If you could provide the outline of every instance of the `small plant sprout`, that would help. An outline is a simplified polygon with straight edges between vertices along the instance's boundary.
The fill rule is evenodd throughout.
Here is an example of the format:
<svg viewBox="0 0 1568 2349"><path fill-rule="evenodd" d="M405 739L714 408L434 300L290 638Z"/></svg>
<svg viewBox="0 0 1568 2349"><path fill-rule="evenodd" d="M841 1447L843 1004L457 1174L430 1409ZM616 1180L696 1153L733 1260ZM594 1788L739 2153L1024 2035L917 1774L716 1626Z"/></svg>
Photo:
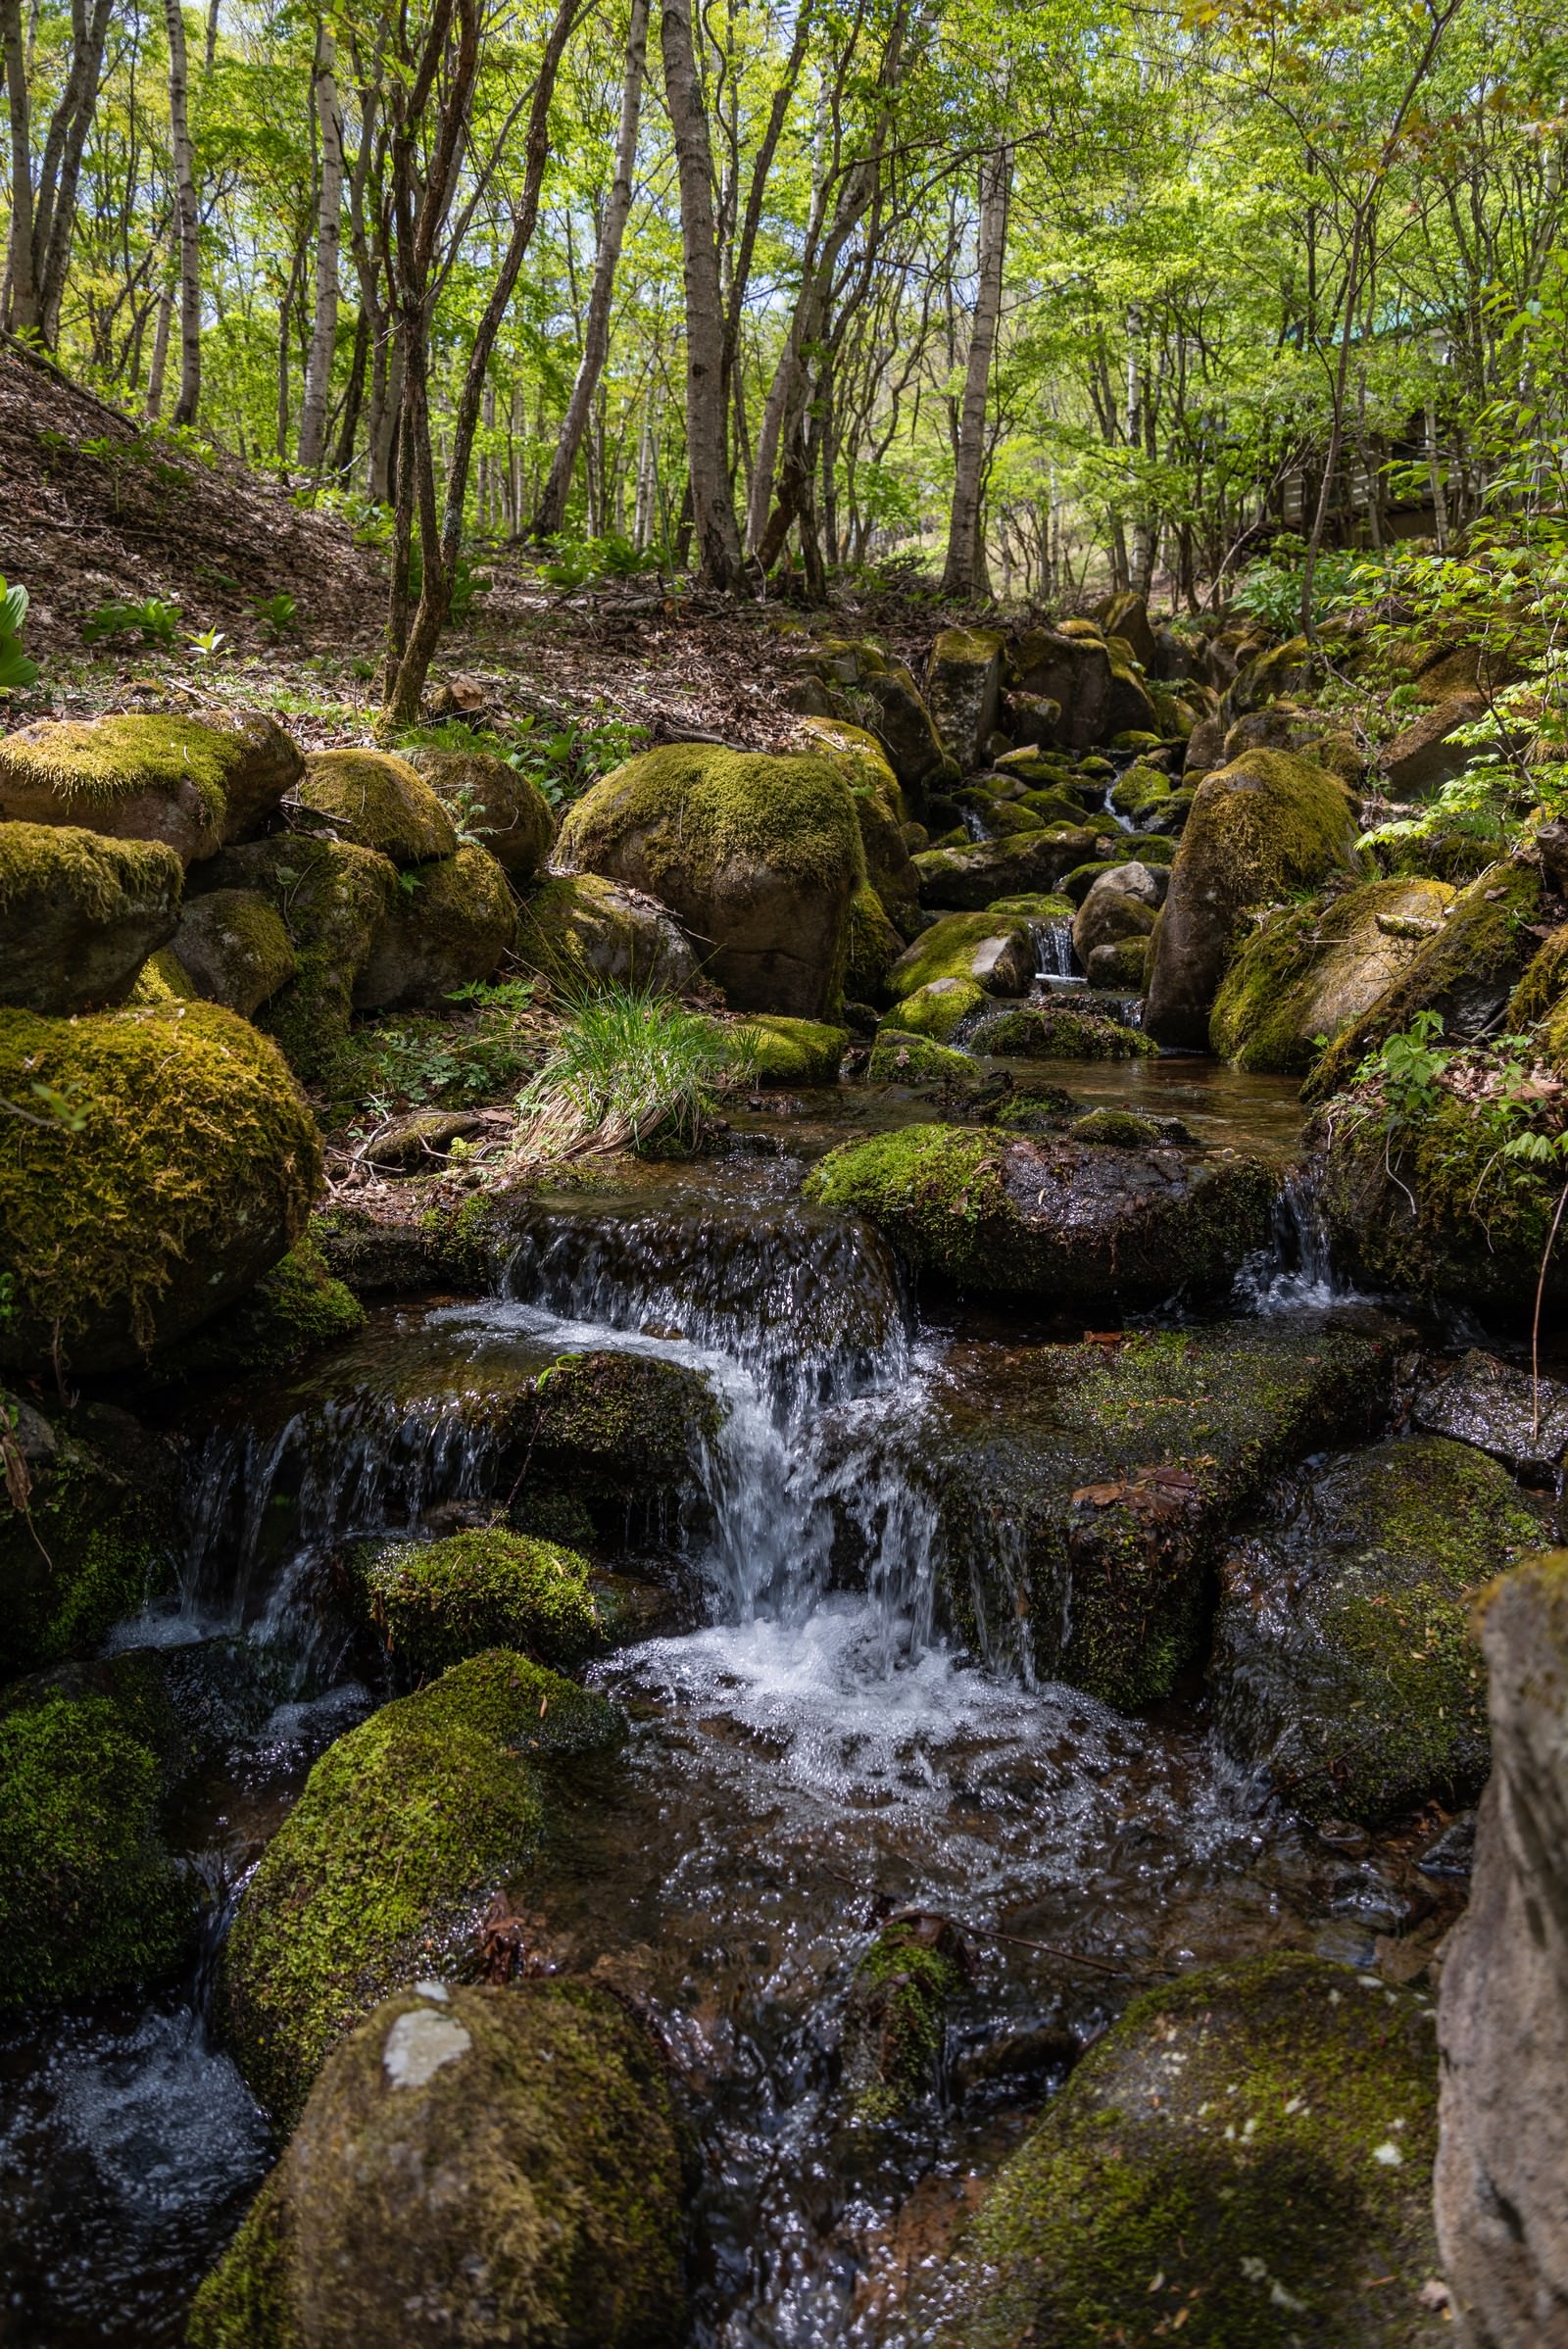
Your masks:
<svg viewBox="0 0 1568 2349"><path fill-rule="evenodd" d="M23 634L29 606L27 590L20 584L11 585L0 575L0 692L24 690L35 683L39 672L36 664L23 651Z"/></svg>
<svg viewBox="0 0 1568 2349"><path fill-rule="evenodd" d="M281 642L284 638L298 633L301 617L294 595L279 590L258 602L254 608L257 617L268 631L272 643Z"/></svg>
<svg viewBox="0 0 1568 2349"><path fill-rule="evenodd" d="M193 656L211 661L220 658L228 641L225 632L217 628L210 628L198 633L187 633L187 641Z"/></svg>

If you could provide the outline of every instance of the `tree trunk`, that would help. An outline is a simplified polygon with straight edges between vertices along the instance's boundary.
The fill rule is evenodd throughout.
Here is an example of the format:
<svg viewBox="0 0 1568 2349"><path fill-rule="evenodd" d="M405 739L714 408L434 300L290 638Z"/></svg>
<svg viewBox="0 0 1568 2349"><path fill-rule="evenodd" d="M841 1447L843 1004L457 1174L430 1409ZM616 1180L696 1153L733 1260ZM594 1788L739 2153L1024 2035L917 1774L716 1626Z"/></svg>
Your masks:
<svg viewBox="0 0 1568 2349"><path fill-rule="evenodd" d="M90 20L74 11L76 31L70 72L52 122L39 175L38 207L33 229L35 278L41 333L51 349L58 341L60 312L75 223L77 188L86 138L95 110L113 0L95 0Z"/></svg>
<svg viewBox="0 0 1568 2349"><path fill-rule="evenodd" d="M987 399L1001 308L1011 167L1010 149L1004 143L988 159L981 171L977 300L968 354L961 409L948 549L942 584L946 595L970 596L982 588L983 553L981 518L983 476L987 443Z"/></svg>
<svg viewBox="0 0 1568 2349"><path fill-rule="evenodd" d="M144 412L147 420L157 422L161 417L167 370L167 360L174 297L172 274L167 280L158 298L153 348Z"/></svg>
<svg viewBox="0 0 1568 2349"><path fill-rule="evenodd" d="M714 588L731 591L742 582L742 552L731 497L727 464L724 361L724 321L712 203L712 168L708 122L698 77L690 0L662 0L662 39L667 103L677 154L685 285L687 454L691 500L702 576Z"/></svg>
<svg viewBox="0 0 1568 2349"><path fill-rule="evenodd" d="M357 316L350 368L332 465L333 473L345 479L351 471L360 418L364 404L365 386L369 348L369 320L362 308Z"/></svg>
<svg viewBox="0 0 1568 2349"><path fill-rule="evenodd" d="M335 78L335 55L332 34L323 21L318 26L314 78L320 155L314 318L299 433L298 460L303 468L318 469L324 456L328 402L337 327L342 199L344 175L343 124Z"/></svg>
<svg viewBox="0 0 1568 2349"><path fill-rule="evenodd" d="M7 269L6 325L16 332L35 331L39 324L38 290L34 273L34 214L29 107L21 0L0 0L0 45L3 49L9 112L11 147L11 215Z"/></svg>
<svg viewBox="0 0 1568 2349"><path fill-rule="evenodd" d="M587 311L581 360L562 426L550 473L531 526L531 536L542 540L560 530L564 517L573 471L609 350L611 312L615 274L631 206L646 63L649 0L632 0L614 175L606 210Z"/></svg>
<svg viewBox="0 0 1568 2349"><path fill-rule="evenodd" d="M188 124L188 91L185 31L180 0L164 0L169 43L170 115L174 171L174 214L178 236L181 362L179 389L172 419L175 427L194 424L200 397L201 344L199 232L193 151Z"/></svg>

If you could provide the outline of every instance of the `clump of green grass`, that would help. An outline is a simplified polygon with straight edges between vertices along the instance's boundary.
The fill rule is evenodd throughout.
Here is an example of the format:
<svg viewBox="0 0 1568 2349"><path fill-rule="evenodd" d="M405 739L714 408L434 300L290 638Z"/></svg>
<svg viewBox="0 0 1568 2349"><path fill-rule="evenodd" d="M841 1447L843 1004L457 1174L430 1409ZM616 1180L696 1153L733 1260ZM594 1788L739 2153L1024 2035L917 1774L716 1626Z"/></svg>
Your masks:
<svg viewBox="0 0 1568 2349"><path fill-rule="evenodd" d="M749 1079L757 1042L745 1029L728 1034L715 1022L664 994L612 985L574 1002L536 1077L518 1097L514 1160L529 1162L623 1150L694 1150L720 1093Z"/></svg>

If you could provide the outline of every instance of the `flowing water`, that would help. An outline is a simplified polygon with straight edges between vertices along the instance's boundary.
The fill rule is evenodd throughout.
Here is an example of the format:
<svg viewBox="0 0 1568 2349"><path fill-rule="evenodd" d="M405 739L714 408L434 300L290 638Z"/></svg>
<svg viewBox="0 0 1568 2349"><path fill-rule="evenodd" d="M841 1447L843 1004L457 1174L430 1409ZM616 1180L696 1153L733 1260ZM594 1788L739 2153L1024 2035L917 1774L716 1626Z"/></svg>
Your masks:
<svg viewBox="0 0 1568 2349"><path fill-rule="evenodd" d="M504 1499L514 1472L496 1403L564 1352L606 1348L674 1363L704 1378L724 1408L687 1502L634 1493L603 1562L666 1592L683 1627L613 1653L594 1677L627 1711L631 1736L615 1757L563 1773L550 1845L512 1887L531 1968L590 1971L634 1994L663 2035L697 2120L705 2155L696 2339L728 2349L906 2341L901 2283L940 2250L970 2190L1134 1986L1195 1963L1287 1942L1358 1959L1410 1909L1409 1856L1392 1848L1349 1859L1299 1829L1212 1748L1196 1700L1126 1720L1068 1688L996 1676L946 1639L937 1595L938 1517L920 1471L951 1382L984 1399L989 1360L1017 1347L1017 1316L916 1311L883 1244L865 1227L801 1205L799 1148L824 1139L814 1111L737 1132L734 1155L619 1198L538 1202L485 1297L392 1309L302 1379L227 1398L187 1430L189 1545L180 1592L116 1637L184 1656L226 1705L225 1759L185 1797L178 1834L210 1892L210 1949L191 1982L147 2006L80 2008L0 2040L0 2259L9 2282L0 2339L36 2349L177 2340L185 2303L273 2153L264 2121L203 2021L207 1967L240 1883L320 1749L373 1702L353 1639L320 1596L320 1561L344 1538L450 1522ZM906 1907L952 1918L973 1961L950 2030L947 2093L895 2130L854 2128L837 2077L837 2026L856 1962L882 1919ZM1155 1103L1210 1140L1246 1140L1283 1159L1295 1135L1287 1088L1188 1062L1054 1069L1082 1099ZM1311 1296L1311 1265L1252 1271L1253 1308L1290 1312Z"/></svg>

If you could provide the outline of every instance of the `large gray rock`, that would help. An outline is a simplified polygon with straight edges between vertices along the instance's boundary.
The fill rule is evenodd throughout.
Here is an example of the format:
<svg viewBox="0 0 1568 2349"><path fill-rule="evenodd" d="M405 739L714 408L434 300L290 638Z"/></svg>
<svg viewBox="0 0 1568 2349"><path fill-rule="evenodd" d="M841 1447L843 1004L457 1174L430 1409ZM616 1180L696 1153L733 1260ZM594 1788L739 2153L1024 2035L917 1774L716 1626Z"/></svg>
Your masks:
<svg viewBox="0 0 1568 2349"><path fill-rule="evenodd" d="M1068 872L1097 858L1103 845L1102 832L1088 828L1050 827L998 840L967 843L959 848L926 850L912 859L923 905L945 910L982 910L1002 899L1024 894L1049 894Z"/></svg>
<svg viewBox="0 0 1568 2349"><path fill-rule="evenodd" d="M1150 936L1166 892L1169 874L1132 861L1102 874L1093 884L1078 910L1073 925L1073 948L1086 970L1096 950Z"/></svg>
<svg viewBox="0 0 1568 2349"><path fill-rule="evenodd" d="M933 721L945 748L965 772L984 764L987 746L998 719L1002 679L1004 638L993 629L954 627L943 630L936 639L930 661L926 696Z"/></svg>
<svg viewBox="0 0 1568 2349"><path fill-rule="evenodd" d="M470 983L491 981L514 942L517 927L517 909L502 868L483 847L466 842L453 856L421 865L412 878L415 886L395 892L372 937L368 958L354 988L357 1007L446 1009L455 991Z"/></svg>
<svg viewBox="0 0 1568 2349"><path fill-rule="evenodd" d="M1494 1585L1483 1601L1480 1632L1489 1670L1494 1771L1481 1810L1470 1907L1451 1938L1443 1973L1440 2009L1442 2087L1435 2199L1439 2239L1454 2306L1453 2337L1461 2349L1563 2349L1568 2342L1568 1884L1561 1858L1568 1845L1568 1552L1533 1560Z"/></svg>
<svg viewBox="0 0 1568 2349"><path fill-rule="evenodd" d="M690 945L666 908L644 891L620 888L595 874L549 878L523 901L516 947L519 960L570 995L613 985L679 994L692 986L697 974L697 959Z"/></svg>
<svg viewBox="0 0 1568 2349"><path fill-rule="evenodd" d="M269 899L258 890L222 887L194 898L185 909L174 939L174 952L200 997L219 1003L249 1019L296 974L296 954L282 918Z"/></svg>
<svg viewBox="0 0 1568 2349"><path fill-rule="evenodd" d="M122 1000L147 957L170 940L177 925L184 869L176 853L162 842L115 839L72 826L19 822L0 825L0 1002L58 1016Z"/></svg>
<svg viewBox="0 0 1568 2349"><path fill-rule="evenodd" d="M1479 691L1450 694L1406 725L1384 752L1381 761L1390 793L1396 798L1429 792L1462 772L1476 752L1451 740L1454 731L1482 715L1487 705Z"/></svg>

